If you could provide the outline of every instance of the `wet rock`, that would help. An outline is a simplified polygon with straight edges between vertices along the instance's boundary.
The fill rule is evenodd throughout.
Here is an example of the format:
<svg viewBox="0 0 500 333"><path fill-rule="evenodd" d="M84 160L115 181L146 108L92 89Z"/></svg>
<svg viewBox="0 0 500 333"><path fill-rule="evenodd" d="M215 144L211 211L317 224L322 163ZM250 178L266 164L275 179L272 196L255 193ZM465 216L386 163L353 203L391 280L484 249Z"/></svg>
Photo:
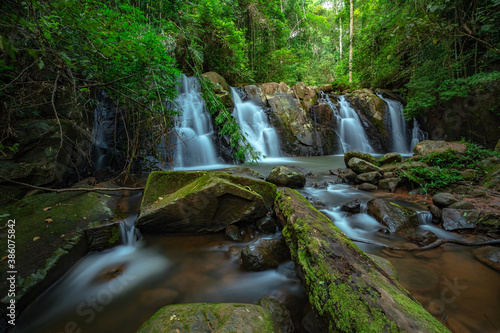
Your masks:
<svg viewBox="0 0 500 333"><path fill-rule="evenodd" d="M459 201L450 205L449 208L462 209L475 209L475 205L468 201Z"/></svg>
<svg viewBox="0 0 500 333"><path fill-rule="evenodd" d="M449 149L456 151L459 154L464 154L467 150L465 143L440 141L425 140L416 145L413 150L415 155L427 156L433 153L439 152L443 152Z"/></svg>
<svg viewBox="0 0 500 333"><path fill-rule="evenodd" d="M500 214L492 213L484 215L476 225L476 229L477 231L485 234L490 235L495 238L498 238L500 234Z"/></svg>
<svg viewBox="0 0 500 333"><path fill-rule="evenodd" d="M231 257L235 258L239 258L241 253L241 248L239 248L235 246L232 246L228 248L228 253Z"/></svg>
<svg viewBox="0 0 500 333"><path fill-rule="evenodd" d="M279 186L284 186L294 188L303 188L306 182L306 179L303 173L293 169L283 166L276 166L271 172L266 179L266 181L270 182Z"/></svg>
<svg viewBox="0 0 500 333"><path fill-rule="evenodd" d="M218 304L204 303L195 303L193 304L187 304L169 305L162 308L138 329L136 333L185 332L216 332L220 333L239 332L245 333L256 332L274 332L274 324L272 319L272 315L260 306L251 304L223 303Z"/></svg>
<svg viewBox="0 0 500 333"><path fill-rule="evenodd" d="M276 192L275 185L261 181L243 177L237 177L225 172L218 171L202 172L179 171L151 172L144 193L139 217L135 224L141 231L148 232L186 233L211 232L223 230L229 225L239 222L252 222L266 215L273 202Z"/></svg>
<svg viewBox="0 0 500 333"><path fill-rule="evenodd" d="M360 213L361 205L361 201L358 199L357 199L342 205L341 210L347 212L355 214Z"/></svg>
<svg viewBox="0 0 500 333"><path fill-rule="evenodd" d="M256 223L257 230L262 233L271 234L275 233L277 228L277 225L275 221L275 217L273 213L272 212L268 212L265 217L259 219Z"/></svg>
<svg viewBox="0 0 500 333"><path fill-rule="evenodd" d="M362 191L375 191L377 188L377 186L369 183L361 183L357 188Z"/></svg>
<svg viewBox="0 0 500 333"><path fill-rule="evenodd" d="M479 213L475 210L462 210L450 208L445 208L442 212L442 224L444 229L448 231L467 229L473 229L479 218Z"/></svg>
<svg viewBox="0 0 500 333"><path fill-rule="evenodd" d="M338 176L343 182L348 183L352 183L355 181L356 177L357 176L355 172L348 168L341 168L339 169L329 170L330 174Z"/></svg>
<svg viewBox="0 0 500 333"><path fill-rule="evenodd" d="M380 189L391 192L394 192L401 180L401 178L387 178L379 181L378 186Z"/></svg>
<svg viewBox="0 0 500 333"><path fill-rule="evenodd" d="M372 254L367 254L370 258L378 264L387 274L393 278L393 279L398 280L398 273L396 269L390 262L390 261L382 257Z"/></svg>
<svg viewBox="0 0 500 333"><path fill-rule="evenodd" d="M442 215L442 212L440 208L434 205L430 205L428 208L432 215L432 223L435 224L440 224Z"/></svg>
<svg viewBox="0 0 500 333"><path fill-rule="evenodd" d="M294 333L294 328L290 313L285 304L280 301L276 298L270 295L266 295L261 297L257 303L257 305L262 306L267 312L271 314L274 324L274 332L290 333Z"/></svg>
<svg viewBox="0 0 500 333"><path fill-rule="evenodd" d="M375 171L379 173L383 171L378 167L373 164L370 163L355 157L354 157L350 159L348 163L348 167L358 174L362 173L371 172Z"/></svg>
<svg viewBox="0 0 500 333"><path fill-rule="evenodd" d="M231 90L229 85L225 79L216 72L208 72L201 75L206 78L212 82L213 86L212 88L214 92L220 100L228 109L232 109L234 107L234 103L231 94Z"/></svg>
<svg viewBox="0 0 500 333"><path fill-rule="evenodd" d="M319 91L321 91L325 93L329 93L333 91L334 89L333 90L333 85L331 84L327 84L323 85L319 87ZM499 152L500 150L500 139L499 141Z"/></svg>
<svg viewBox="0 0 500 333"><path fill-rule="evenodd" d="M286 244L283 239L258 239L245 247L241 253L242 266L247 270L254 271L262 271L267 269L276 268L281 263L291 258Z"/></svg>
<svg viewBox="0 0 500 333"><path fill-rule="evenodd" d="M324 331L319 328L319 325L316 317L313 311L309 311L304 317L301 322L300 329L300 333L320 333Z"/></svg>
<svg viewBox="0 0 500 333"><path fill-rule="evenodd" d="M371 172L364 173L357 175L355 182L358 183L367 183L376 184L382 177L380 173L375 171Z"/></svg>
<svg viewBox="0 0 500 333"><path fill-rule="evenodd" d="M500 165L497 165L490 169L482 183L482 185L486 187L496 191L500 191Z"/></svg>
<svg viewBox="0 0 500 333"><path fill-rule="evenodd" d="M238 241L242 239L242 236L239 228L235 225L229 225L228 227L227 225L225 232L225 236L226 238L234 241Z"/></svg>
<svg viewBox="0 0 500 333"><path fill-rule="evenodd" d="M396 173L392 172L384 172L383 174L383 178L385 179L392 178L396 178Z"/></svg>
<svg viewBox="0 0 500 333"><path fill-rule="evenodd" d="M388 153L381 157L378 161L379 165L390 164L394 162L400 162L402 161L402 157L401 154L397 153Z"/></svg>
<svg viewBox="0 0 500 333"><path fill-rule="evenodd" d="M261 88L254 85L248 85L243 87L243 90L249 99L259 106L262 107L266 107L267 105L267 100L265 95L262 91Z"/></svg>
<svg viewBox="0 0 500 333"><path fill-rule="evenodd" d="M278 93L279 91L279 84L276 82L268 82L270 83L265 83L260 86L260 88L262 92L268 98Z"/></svg>
<svg viewBox="0 0 500 333"><path fill-rule="evenodd" d="M427 245L432 243L438 239L438 237L432 232L428 230L416 229L415 230L409 231L407 233L405 237L410 241L421 245Z"/></svg>
<svg viewBox="0 0 500 333"><path fill-rule="evenodd" d="M418 218L415 212L390 201L383 199L373 199L367 202L367 213L373 217L379 222L388 227L389 231L393 232L409 228L418 226L419 224Z"/></svg>
<svg viewBox="0 0 500 333"><path fill-rule="evenodd" d="M111 223L100 225L86 229L85 234L87 239L87 243L90 251L102 251L106 249L110 248L123 243L121 231L121 226L119 222Z"/></svg>
<svg viewBox="0 0 500 333"><path fill-rule="evenodd" d="M453 194L449 193L438 193L434 195L433 196L433 202L437 207L444 208L449 206L454 203L458 201L454 196Z"/></svg>
<svg viewBox="0 0 500 333"><path fill-rule="evenodd" d="M473 250L473 253L476 258L477 259L486 265L487 265L493 268L498 271L500 271L500 248L492 246L484 246L486 247L481 247Z"/></svg>
<svg viewBox="0 0 500 333"><path fill-rule="evenodd" d="M348 166L349 161L353 158L357 158L365 161L372 164L376 164L376 159L372 155L365 153L364 153L357 151L351 151L344 153L344 161L346 166Z"/></svg>

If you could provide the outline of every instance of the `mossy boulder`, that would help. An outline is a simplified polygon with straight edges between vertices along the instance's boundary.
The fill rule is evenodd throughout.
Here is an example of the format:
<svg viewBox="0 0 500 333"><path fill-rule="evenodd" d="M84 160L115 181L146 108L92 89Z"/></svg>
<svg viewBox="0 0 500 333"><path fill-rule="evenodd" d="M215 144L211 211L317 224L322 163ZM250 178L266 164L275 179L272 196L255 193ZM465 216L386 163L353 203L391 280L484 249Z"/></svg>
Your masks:
<svg viewBox="0 0 500 333"><path fill-rule="evenodd" d="M223 333L237 332L246 333L264 333L281 332L275 331L271 314L266 311L263 307L251 304L223 303L216 304L204 303L196 304L183 304L166 306L157 311L156 314L143 324L137 331L137 333L169 333L173 332L178 333L210 333L214 332Z"/></svg>
<svg viewBox="0 0 500 333"><path fill-rule="evenodd" d="M293 260L302 274L311 305L316 315L321 331L329 332L450 332L435 319L401 286L352 242L327 217L317 210L297 190L283 189L276 196L275 211L283 226L283 235L288 245Z"/></svg>
<svg viewBox="0 0 500 333"><path fill-rule="evenodd" d="M285 304L273 296L269 295L264 295L266 296L261 297L257 303L259 305L263 307L268 313L272 314L275 330L277 332L287 333L291 333L295 332L293 324L290 313Z"/></svg>
<svg viewBox="0 0 500 333"><path fill-rule="evenodd" d="M358 174L370 172L377 172L382 173L382 171L380 168L373 164L359 158L355 157L350 159L348 163L348 167Z"/></svg>
<svg viewBox="0 0 500 333"><path fill-rule="evenodd" d="M357 176L355 181L359 184L360 183L365 183L377 184L382 177L382 176L379 172L375 171L371 171L373 172L362 173L358 175Z"/></svg>
<svg viewBox="0 0 500 333"><path fill-rule="evenodd" d="M486 187L496 191L500 191L500 165L495 165L497 166L494 166L490 169L482 183L482 185Z"/></svg>
<svg viewBox="0 0 500 333"><path fill-rule="evenodd" d="M353 158L355 157L359 159L363 160L372 164L376 164L376 158L371 155L367 153L363 153L358 151L350 151L345 153L344 154L344 161L346 166L348 166L349 161Z"/></svg>
<svg viewBox="0 0 500 333"><path fill-rule="evenodd" d="M379 222L386 226L390 232L393 232L418 226L419 223L418 218L415 212L396 203L383 199L378 198L368 201L367 206L367 213L373 217Z"/></svg>
<svg viewBox="0 0 500 333"><path fill-rule="evenodd" d="M252 242L243 249L241 253L241 259L242 265L246 270L255 271L261 271L277 267L281 263L291 258L287 246L283 239L259 239Z"/></svg>
<svg viewBox="0 0 500 333"><path fill-rule="evenodd" d="M273 169L267 177L266 181L270 182L279 186L284 186L294 188L303 188L306 182L306 179L303 173L295 169L284 166L278 166Z"/></svg>
<svg viewBox="0 0 500 333"><path fill-rule="evenodd" d="M115 200L112 196L99 193L64 192L42 194L22 199L11 205L0 208L0 224L4 225L10 220L15 220L16 242L16 266L18 282L16 300L20 311L31 302L68 271L74 263L81 259L94 244L92 239L88 239L83 231L90 226L96 227L103 224L114 218L112 208ZM3 249L7 249L7 240L8 228L4 228L0 233L0 245ZM2 295L6 296L8 287L5 280L1 284L0 290ZM0 261L0 268L4 272L8 271L8 260Z"/></svg>
<svg viewBox="0 0 500 333"><path fill-rule="evenodd" d="M270 183L243 177L234 176L227 172L215 171L202 172L198 171L165 171L163 172L152 172L149 176L144 193L139 217L135 224L141 231L148 232L183 233L216 232L224 229L229 225L239 222L250 222L265 216L272 205L276 192L276 186Z"/></svg>
<svg viewBox="0 0 500 333"><path fill-rule="evenodd" d="M415 155L427 156L433 153L442 152L446 151L450 149L454 151L459 154L463 154L467 151L467 147L465 143L456 142L438 141L428 140L424 140L419 143L414 147L413 151Z"/></svg>
<svg viewBox="0 0 500 333"><path fill-rule="evenodd" d="M394 162L400 162L402 161L402 157L401 154L392 152L394 153L388 153L381 157L378 161L379 164L382 165L386 164L390 164Z"/></svg>

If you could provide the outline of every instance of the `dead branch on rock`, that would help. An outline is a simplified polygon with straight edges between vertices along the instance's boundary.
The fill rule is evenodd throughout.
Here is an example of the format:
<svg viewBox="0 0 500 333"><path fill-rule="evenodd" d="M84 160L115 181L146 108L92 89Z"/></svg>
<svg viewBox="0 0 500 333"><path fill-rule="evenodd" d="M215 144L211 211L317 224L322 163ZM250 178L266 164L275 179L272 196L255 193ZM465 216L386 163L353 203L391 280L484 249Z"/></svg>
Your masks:
<svg viewBox="0 0 500 333"><path fill-rule="evenodd" d="M436 248L442 245L447 243L459 245L464 246L477 246L496 245L500 245L500 239L493 240L487 241L473 242L469 242L460 240L450 239L439 239L432 243L422 247L418 248L407 248L395 247L381 243L376 242L364 239L357 238L353 238L349 237L351 241L357 242L374 245L381 246L390 250L401 251L413 252L420 251L424 251Z"/></svg>
<svg viewBox="0 0 500 333"><path fill-rule="evenodd" d="M144 187L100 187L77 188L73 188L53 189L44 187L36 186L25 183L12 180L8 179L4 177L0 176L0 180L1 179L8 182L27 187L40 190L54 192L58 193L65 192L75 192L82 191L86 192L97 191L122 191L126 190L131 191L140 191L144 190Z"/></svg>

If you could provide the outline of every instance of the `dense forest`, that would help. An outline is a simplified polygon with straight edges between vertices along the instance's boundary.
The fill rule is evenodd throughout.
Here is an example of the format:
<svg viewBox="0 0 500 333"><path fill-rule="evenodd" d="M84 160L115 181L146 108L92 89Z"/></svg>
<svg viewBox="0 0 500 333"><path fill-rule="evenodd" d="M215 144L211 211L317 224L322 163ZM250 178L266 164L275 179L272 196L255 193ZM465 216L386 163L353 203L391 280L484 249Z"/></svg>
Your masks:
<svg viewBox="0 0 500 333"><path fill-rule="evenodd" d="M165 132L171 125L171 116L176 113L163 102L176 96L175 82L181 72L191 76L214 70L234 85L244 83L285 82L291 85L301 81L310 85L333 84L339 91L362 87L387 88L401 92L407 99L405 111L408 118L431 110L440 101L469 94L474 87L500 78L500 28L497 23L500 19L500 0L449 0L429 1L379 0L375 1L261 0L125 1L6 1L1 4L0 35L0 91L2 113L1 150L14 149L6 140L10 134L9 123L16 119L41 117L44 112L54 115L56 100L62 90L71 107L95 105L95 89L105 88L115 102L132 111L127 116L130 124L139 124L144 114ZM129 129L131 133L140 132L138 127Z"/></svg>

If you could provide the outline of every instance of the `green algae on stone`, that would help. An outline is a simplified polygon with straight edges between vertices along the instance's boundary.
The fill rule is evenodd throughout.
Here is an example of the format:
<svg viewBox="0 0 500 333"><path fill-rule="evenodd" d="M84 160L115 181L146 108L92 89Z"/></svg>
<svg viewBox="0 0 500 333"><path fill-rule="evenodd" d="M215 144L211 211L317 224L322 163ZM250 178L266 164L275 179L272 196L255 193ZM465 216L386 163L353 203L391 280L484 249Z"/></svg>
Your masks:
<svg viewBox="0 0 500 333"><path fill-rule="evenodd" d="M168 305L157 311L156 314L147 321L138 329L137 333L165 333L174 332L181 333L194 332L199 333L210 332L227 333L231 332L246 333L271 333L280 331L275 331L272 316L261 306L250 304L224 303L198 303L192 304Z"/></svg>
<svg viewBox="0 0 500 333"><path fill-rule="evenodd" d="M284 189L278 193L275 203L275 210L284 227L283 235L289 247L293 259L303 274L311 305L316 313L323 329L332 332L447 332L449 331L435 319L403 288L353 243L325 216L314 208L304 197L294 190Z"/></svg>

